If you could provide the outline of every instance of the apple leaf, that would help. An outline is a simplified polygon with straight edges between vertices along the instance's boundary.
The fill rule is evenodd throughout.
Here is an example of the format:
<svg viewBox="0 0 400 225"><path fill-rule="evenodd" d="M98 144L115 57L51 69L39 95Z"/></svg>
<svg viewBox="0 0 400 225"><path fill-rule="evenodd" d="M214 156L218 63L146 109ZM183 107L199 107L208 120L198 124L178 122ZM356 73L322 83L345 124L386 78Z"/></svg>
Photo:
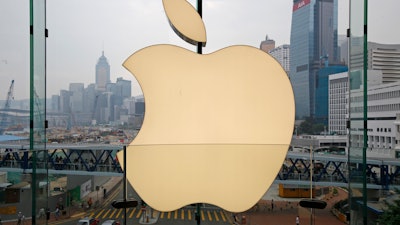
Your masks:
<svg viewBox="0 0 400 225"><path fill-rule="evenodd" d="M202 43L203 48L206 43L206 33L205 26L202 19L194 7L190 3L185 0L163 0L164 9L170 24L172 28L178 36L190 44L197 45L198 43Z"/></svg>

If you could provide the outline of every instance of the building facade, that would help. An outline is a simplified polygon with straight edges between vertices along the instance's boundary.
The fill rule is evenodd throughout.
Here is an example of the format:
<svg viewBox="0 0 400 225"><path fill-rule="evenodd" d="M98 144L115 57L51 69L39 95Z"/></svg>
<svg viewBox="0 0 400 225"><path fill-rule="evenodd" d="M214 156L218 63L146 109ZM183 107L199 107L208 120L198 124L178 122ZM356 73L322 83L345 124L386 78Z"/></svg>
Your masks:
<svg viewBox="0 0 400 225"><path fill-rule="evenodd" d="M96 63L95 77L96 89L100 91L104 91L106 90L106 86L109 82L110 84L110 66L107 59L104 55L104 51L103 50L102 55L98 60L97 65Z"/></svg>
<svg viewBox="0 0 400 225"><path fill-rule="evenodd" d="M265 39L265 40L260 43L260 49L265 52L267 53L271 50L275 48L275 41L271 39L269 39L268 34Z"/></svg>
<svg viewBox="0 0 400 225"><path fill-rule="evenodd" d="M368 124L367 122L368 147L367 156L372 157L391 158L396 157L396 148L400 149L400 133L399 125L400 111L400 82L382 83L382 72L378 70L368 70L367 106ZM349 81L347 71L329 76L329 132L341 135L348 134L346 123L349 118L349 112L352 112L354 118L362 118L363 112L363 87L360 85L358 89L353 89L350 94L351 98L349 100ZM363 138L363 132L358 130L352 130L351 141L356 145L362 146ZM349 101L352 101L351 108L349 108Z"/></svg>
<svg viewBox="0 0 400 225"><path fill-rule="evenodd" d="M281 65L288 75L290 72L290 45L285 44L280 46L279 46L269 51L269 54L277 60Z"/></svg>
<svg viewBox="0 0 400 225"><path fill-rule="evenodd" d="M329 104L329 77L333 74L335 74L347 71L349 69L345 66L329 66L323 68L319 70L316 78L315 87L315 108L314 121L318 123L325 124L323 125L328 126Z"/></svg>
<svg viewBox="0 0 400 225"><path fill-rule="evenodd" d="M395 82L400 81L400 44L383 44L372 42L368 42L368 69L373 70L378 70L382 71L382 79L383 83Z"/></svg>
<svg viewBox="0 0 400 225"><path fill-rule="evenodd" d="M69 84L70 98L70 102L71 112L76 113L83 112L84 104L83 106L84 88L84 84L82 83L71 83Z"/></svg>
<svg viewBox="0 0 400 225"><path fill-rule="evenodd" d="M132 95L131 86L131 82L130 80L126 80L121 77L118 77L116 81L116 87L117 95L118 95L124 98L130 98Z"/></svg>
<svg viewBox="0 0 400 225"><path fill-rule="evenodd" d="M396 123L397 117L400 113L400 82L393 82L385 84L375 85L368 87L368 96L367 109L368 121L367 126L368 144L367 157L395 157L395 153L394 149L399 145L398 132ZM357 113L362 115L363 109L361 103L363 100L362 93L362 89L352 91L350 100L354 103L351 107L351 111L357 116ZM356 144L362 145L362 132L352 131L352 141Z"/></svg>
<svg viewBox="0 0 400 225"><path fill-rule="evenodd" d="M330 63L337 64L338 60L337 31L337 0L293 0L291 33L290 42L290 77L295 95L296 113L296 118L299 119L307 117L313 117L315 113L315 91L316 79L319 70Z"/></svg>
<svg viewBox="0 0 400 225"><path fill-rule="evenodd" d="M329 118L328 119L328 132L332 134L345 135L347 134L347 127L346 123L348 119L348 96L349 92L348 72L342 72L329 76L329 88L328 93L329 91L328 102L329 102L328 111Z"/></svg>

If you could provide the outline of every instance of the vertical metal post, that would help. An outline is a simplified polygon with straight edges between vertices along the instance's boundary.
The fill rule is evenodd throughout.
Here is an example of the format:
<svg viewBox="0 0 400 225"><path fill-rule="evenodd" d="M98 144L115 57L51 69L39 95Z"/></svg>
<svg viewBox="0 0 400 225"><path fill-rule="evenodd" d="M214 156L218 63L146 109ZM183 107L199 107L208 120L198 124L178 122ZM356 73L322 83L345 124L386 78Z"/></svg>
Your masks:
<svg viewBox="0 0 400 225"><path fill-rule="evenodd" d="M36 152L34 149L34 139L33 135L34 129L34 97L33 93L34 87L34 48L33 50L34 42L33 30L34 20L33 16L34 12L34 1L30 0L30 136L29 140L30 142L30 149L32 152L32 183L31 187L32 195L31 209L32 221L31 221L33 225L36 224L36 217L32 215L36 215L36 162L36 156L37 158ZM47 186L47 191L49 191L49 186ZM47 225L47 220L46 223Z"/></svg>
<svg viewBox="0 0 400 225"><path fill-rule="evenodd" d="M197 11L199 14L201 18L202 16L202 0L197 0ZM197 203L197 210L196 208L198 218L196 218L197 220L197 225L200 225L201 218L200 215L200 203ZM202 54L202 43L200 42L198 43L197 44L197 52L198 54Z"/></svg>
<svg viewBox="0 0 400 225"><path fill-rule="evenodd" d="M310 198L312 201L313 197L313 148L311 144L310 146ZM313 223L313 215L314 209L312 208L310 208L310 225L314 224Z"/></svg>
<svg viewBox="0 0 400 225"><path fill-rule="evenodd" d="M202 0L197 0L197 11L200 16L201 18L202 16ZM202 44L200 41L197 45L197 52L198 54L202 54Z"/></svg>
<svg viewBox="0 0 400 225"><path fill-rule="evenodd" d="M126 146L123 147L124 154L124 158L123 162L124 166L124 172L123 185L124 199L125 205L127 201L127 170L127 166L126 162L127 162L126 150ZM124 207L124 225L127 225L127 209L128 208Z"/></svg>
<svg viewBox="0 0 400 225"><path fill-rule="evenodd" d="M367 141L368 141L367 136L368 135L367 131L368 127L367 125L368 119L367 112L368 108L367 103L368 92L367 85L368 75L367 77L368 63L368 41L367 37L368 5L368 0L364 0L364 40L363 45L364 43L363 50L363 87L363 118L364 122L363 126L363 151L362 155L363 167L363 220L363 225L367 225L367 195L366 172L367 168L366 161L367 163L366 156L366 151L368 146Z"/></svg>

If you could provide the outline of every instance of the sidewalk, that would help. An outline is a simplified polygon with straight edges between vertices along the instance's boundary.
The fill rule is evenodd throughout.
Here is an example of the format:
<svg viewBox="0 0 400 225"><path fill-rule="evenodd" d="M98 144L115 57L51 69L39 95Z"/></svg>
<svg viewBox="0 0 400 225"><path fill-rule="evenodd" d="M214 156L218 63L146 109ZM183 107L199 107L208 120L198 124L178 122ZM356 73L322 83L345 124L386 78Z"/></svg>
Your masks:
<svg viewBox="0 0 400 225"><path fill-rule="evenodd" d="M300 220L300 224L310 224L310 214L309 210L301 207L298 204L301 199L297 198L293 199L279 197L277 192L276 187L272 186L271 188L258 203L252 208L245 212L235 214L237 219L236 224L251 225L291 225L295 224L295 219L298 214ZM315 224L332 225L343 225L345 224L335 217L331 211L332 206L341 199L347 198L348 193L338 187L339 193L336 197L330 193L321 198L327 202L327 207L322 210L315 210ZM57 221L52 213L47 224L55 224L61 220L67 220L78 219L87 215L95 208L85 210L85 209L78 207L70 207L67 215L62 215ZM122 180L122 177L113 177L102 186L109 191L109 197L105 199L102 198L98 203L100 208L104 204L109 204L112 194L119 185ZM145 218L142 217L137 221L141 224L154 224L158 221L160 214L157 210L152 210L153 215ZM97 191L93 191L83 199L87 201L88 198L97 199ZM15 220L3 221L3 225L16 225L17 221L15 218ZM31 219L29 216L22 225L31 225ZM45 224L47 220L43 219L36 219L37 224ZM272 198L274 202L273 211L271 208L271 202ZM227 212L229 218L233 218L232 213Z"/></svg>
<svg viewBox="0 0 400 225"><path fill-rule="evenodd" d="M311 217L310 216L310 210L299 206L300 199L281 198L273 193L275 191L270 190L256 206L245 212L237 214L237 224L256 225L291 225L295 224L296 215L300 217L300 224L310 224ZM320 209L314 210L314 224L333 225L345 225L345 223L340 221L337 217L335 217L331 211L333 205L337 202L343 199L346 199L348 194L343 190L338 188L339 192L338 195L334 196L330 193L326 195L321 199L327 202L327 205L325 209ZM273 212L271 209L271 199L274 199L274 206Z"/></svg>
<svg viewBox="0 0 400 225"><path fill-rule="evenodd" d="M48 224L53 224L61 220L76 219L80 218L88 214L92 210L94 209L96 203L92 207L92 209L85 209L79 206L72 206L67 208L66 211L67 215L61 215L57 220L55 217L53 211L50 215L50 219L48 220ZM112 194L119 185L118 184L122 181L123 177L111 177L107 182L102 185L105 189L109 190L108 191L108 196L111 196ZM96 200L98 194L95 189L82 199L85 203L90 198ZM9 220L3 220L2 223L4 225L17 225L17 218ZM110 197L103 199L104 198L99 199L98 205L99 207L104 204L110 201ZM46 218L40 218L42 219L37 218L36 221L37 224L46 224ZM27 217L22 225L28 225L32 224L31 217Z"/></svg>

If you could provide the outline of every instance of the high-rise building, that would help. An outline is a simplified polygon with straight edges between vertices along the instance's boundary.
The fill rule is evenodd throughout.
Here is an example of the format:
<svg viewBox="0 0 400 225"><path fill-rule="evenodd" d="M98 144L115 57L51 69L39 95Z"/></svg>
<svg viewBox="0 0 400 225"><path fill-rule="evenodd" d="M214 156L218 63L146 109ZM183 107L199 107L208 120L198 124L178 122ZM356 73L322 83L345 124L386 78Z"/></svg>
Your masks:
<svg viewBox="0 0 400 225"><path fill-rule="evenodd" d="M70 98L70 102L71 112L75 112L73 113L79 112L83 112L84 104L83 106L84 88L84 84L82 83L71 83L69 84Z"/></svg>
<svg viewBox="0 0 400 225"><path fill-rule="evenodd" d="M261 50L268 53L271 50L275 48L275 41L271 39L268 38L268 35L267 35L265 40L261 42L260 47Z"/></svg>
<svg viewBox="0 0 400 225"><path fill-rule="evenodd" d="M368 117L367 130L367 149L366 153L367 157L382 158L400 158L400 131L400 82L384 82L384 75L383 70L367 70L367 93L364 93L364 87L357 77L355 84L351 84L353 88L349 88L349 73L345 72L332 75L329 76L329 131L339 135L348 133L346 123L349 119L350 111L354 118L362 118L364 111L364 95L367 95L367 111ZM353 128L349 137L353 146L364 147L364 129ZM352 104L347 104L352 101Z"/></svg>
<svg viewBox="0 0 400 225"><path fill-rule="evenodd" d="M106 89L106 84L110 83L110 66L107 59L104 55L104 51L103 50L102 55L98 60L97 64L96 65L95 77L96 89L100 91L105 91Z"/></svg>
<svg viewBox="0 0 400 225"><path fill-rule="evenodd" d="M397 82L400 81L400 44L384 44L372 42L368 42L368 69L373 70L382 70L382 79L383 83Z"/></svg>
<svg viewBox="0 0 400 225"><path fill-rule="evenodd" d="M89 84L84 90L84 97L83 101L84 107L84 112L90 113L94 114L92 113L96 110L95 108L96 98L97 100L96 96L98 96L98 93L96 93L95 86L95 84Z"/></svg>
<svg viewBox="0 0 400 225"><path fill-rule="evenodd" d="M116 83L116 88L118 93L116 94L122 96L124 98L130 98L132 96L131 91L131 82L130 80L126 80L121 77L118 77Z"/></svg>
<svg viewBox="0 0 400 225"><path fill-rule="evenodd" d="M285 44L280 46L279 46L269 51L269 54L277 60L281 65L288 75L290 71L290 45Z"/></svg>
<svg viewBox="0 0 400 225"><path fill-rule="evenodd" d="M346 65L348 65L348 39L346 35L338 35L338 46L339 58L340 62Z"/></svg>
<svg viewBox="0 0 400 225"><path fill-rule="evenodd" d="M50 110L47 111L54 112L59 112L60 110L60 96L58 95L52 95L51 98Z"/></svg>
<svg viewBox="0 0 400 225"><path fill-rule="evenodd" d="M347 134L347 128L346 123L349 118L349 84L348 72L341 72L329 76L329 117L329 132L332 134L344 135ZM368 88L375 87L371 89L378 89L382 84L382 71L378 70L368 70ZM361 96L362 90L361 82L358 82L359 79L355 79L357 80L356 85L353 84L352 90L358 90L353 92L355 93L358 92L357 96ZM357 108L359 109L353 113L361 113L364 109ZM369 99L367 100L369 101L368 105L374 105L375 103ZM362 97L355 100L359 101L363 100Z"/></svg>
<svg viewBox="0 0 400 225"><path fill-rule="evenodd" d="M346 122L348 119L348 89L349 91L348 84L348 72L342 72L329 76L329 94L328 98L329 104L328 112L329 116L328 123L329 134L346 135L347 133L347 127Z"/></svg>
<svg viewBox="0 0 400 225"><path fill-rule="evenodd" d="M333 65L335 66L331 66L325 67L319 70L318 73L315 84L316 88L315 89L315 106L314 121L317 123L321 123L328 127L328 123L329 93L329 79L330 75L344 72L348 71L347 66L339 66Z"/></svg>
<svg viewBox="0 0 400 225"><path fill-rule="evenodd" d="M70 108L70 92L66 90L60 90L60 103L59 101L60 111L62 113L70 113L71 109Z"/></svg>
<svg viewBox="0 0 400 225"><path fill-rule="evenodd" d="M331 63L338 64L337 27L337 15L338 5L337 0L293 0L290 46L290 77L292 84L295 97L296 111L296 118L314 117L315 111L315 102L316 80L320 69L327 66Z"/></svg>

